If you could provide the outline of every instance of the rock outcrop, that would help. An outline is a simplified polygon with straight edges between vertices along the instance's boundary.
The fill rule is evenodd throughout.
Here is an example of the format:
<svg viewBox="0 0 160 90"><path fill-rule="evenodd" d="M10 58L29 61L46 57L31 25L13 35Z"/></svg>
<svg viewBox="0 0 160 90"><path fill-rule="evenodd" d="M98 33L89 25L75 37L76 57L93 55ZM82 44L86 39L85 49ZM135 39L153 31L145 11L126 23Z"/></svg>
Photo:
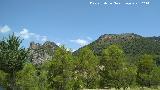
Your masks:
<svg viewBox="0 0 160 90"><path fill-rule="evenodd" d="M29 52L29 59L34 65L38 65L43 63L44 61L52 59L53 54L55 49L55 48L59 47L53 42L47 41L43 44L41 44L33 42L30 43Z"/></svg>

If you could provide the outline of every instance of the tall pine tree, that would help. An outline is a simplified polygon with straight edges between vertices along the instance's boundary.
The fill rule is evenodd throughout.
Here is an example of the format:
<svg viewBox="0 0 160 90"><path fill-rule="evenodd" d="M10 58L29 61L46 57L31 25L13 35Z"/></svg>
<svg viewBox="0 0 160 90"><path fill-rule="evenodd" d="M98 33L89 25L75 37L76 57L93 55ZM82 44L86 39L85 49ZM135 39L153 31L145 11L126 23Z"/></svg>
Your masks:
<svg viewBox="0 0 160 90"><path fill-rule="evenodd" d="M98 73L98 67L99 63L98 58L94 55L93 51L86 47L86 48L81 49L77 56L77 59L75 61L75 71L78 76L77 79L77 81L81 81L82 82L81 84L83 85L80 85L84 87L83 88L93 89L98 88L98 82L99 78Z"/></svg>
<svg viewBox="0 0 160 90"><path fill-rule="evenodd" d="M13 34L14 35L11 35L7 38L6 38L1 41L0 42L0 70L2 70L6 73L8 73L8 83L9 81L8 87L9 89L14 90L16 89L16 82L15 84L16 80L15 82L16 78L16 72L17 72L23 69L24 63L26 59L27 55L27 50L26 52L25 48L23 48L20 46L22 42L23 41L19 38L21 37L17 37Z"/></svg>

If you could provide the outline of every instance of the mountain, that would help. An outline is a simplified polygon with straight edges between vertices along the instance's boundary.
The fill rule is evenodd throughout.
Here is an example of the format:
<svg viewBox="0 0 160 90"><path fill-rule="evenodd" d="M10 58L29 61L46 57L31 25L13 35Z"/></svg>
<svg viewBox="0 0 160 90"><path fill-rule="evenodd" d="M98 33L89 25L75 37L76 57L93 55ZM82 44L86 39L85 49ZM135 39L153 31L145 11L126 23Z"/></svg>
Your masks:
<svg viewBox="0 0 160 90"><path fill-rule="evenodd" d="M36 42L31 42L30 45L28 49L29 51L29 56L28 54L29 59L33 64L37 65L41 64L46 60L50 60L52 58L55 48L59 47L53 42L47 41L43 44L35 43Z"/></svg>
<svg viewBox="0 0 160 90"><path fill-rule="evenodd" d="M78 49L77 51L73 52L73 54L77 54L81 49L85 47L89 47L93 51L95 55L100 56L102 55L102 51L108 47L110 45L111 45L115 44L120 46L123 50L127 57L128 56L130 60L132 57L136 57L143 54L150 54L156 56L159 60L158 62L160 63L160 37L145 37L132 33L126 33L122 34L107 34L101 35L98 39L87 45ZM53 42L48 41L43 44L41 44L33 42L30 43L29 52L29 59L33 64L38 65L42 63L46 60L50 60L54 54L54 51L58 46Z"/></svg>
<svg viewBox="0 0 160 90"><path fill-rule="evenodd" d="M120 46L124 51L126 55L131 56L135 56L143 54L160 55L160 37L145 37L132 33L125 33L123 34L105 34L101 36L96 40L91 43L90 44L83 47L74 52L75 54L79 52L82 48L87 47L88 47L92 50L93 50L96 55L101 56L103 50L107 48L110 45L115 44Z"/></svg>

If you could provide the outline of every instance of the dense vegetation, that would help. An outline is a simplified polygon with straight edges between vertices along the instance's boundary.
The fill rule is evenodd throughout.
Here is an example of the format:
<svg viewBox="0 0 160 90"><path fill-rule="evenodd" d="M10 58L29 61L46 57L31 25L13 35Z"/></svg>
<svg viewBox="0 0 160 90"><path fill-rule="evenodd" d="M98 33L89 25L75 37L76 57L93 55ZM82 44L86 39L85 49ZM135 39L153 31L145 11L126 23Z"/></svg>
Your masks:
<svg viewBox="0 0 160 90"><path fill-rule="evenodd" d="M106 88L109 89L113 88L120 89L134 88L138 87L143 89L148 88L159 88L160 82L160 68L158 63L159 59L159 55L160 46L159 41L156 37L156 41L152 38L144 38L140 36L132 34L128 34L126 35L110 35L104 38L104 36L89 45L84 47L73 53L69 51L63 46L55 48L52 56L49 60L46 60L38 65L33 63L33 61L28 58L29 53L28 49L22 48L20 44L22 43L20 38L13 35L0 41L0 84L4 89L13 90L68 90L91 89L97 89L101 88L102 89Z"/></svg>
<svg viewBox="0 0 160 90"><path fill-rule="evenodd" d="M154 56L154 60L156 60L156 62L159 66L160 64L160 60L159 62L160 58L160 37L143 37L139 35L132 33L128 33L124 34L105 34L99 37L99 38L88 45L84 46L87 47L93 51L95 55L99 56L97 57L102 57L102 56L104 49L108 48L108 46L112 45L116 45L120 46L123 51L124 51L126 58L128 58L129 61L133 62L137 60L141 55L148 54ZM73 53L75 54L79 52L83 47L81 48L75 52Z"/></svg>

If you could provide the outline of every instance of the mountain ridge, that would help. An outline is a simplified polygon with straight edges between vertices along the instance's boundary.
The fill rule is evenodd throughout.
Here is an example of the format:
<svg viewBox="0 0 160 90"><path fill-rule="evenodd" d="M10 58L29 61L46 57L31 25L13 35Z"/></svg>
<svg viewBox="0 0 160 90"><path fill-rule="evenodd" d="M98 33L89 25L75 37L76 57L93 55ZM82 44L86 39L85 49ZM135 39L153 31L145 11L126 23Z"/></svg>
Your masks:
<svg viewBox="0 0 160 90"><path fill-rule="evenodd" d="M121 47L126 55L129 56L133 56L133 57L137 55L145 54L158 55L160 58L160 36L156 37L157 36L149 37L144 37L140 35L133 33L125 33L121 34L106 34L102 35L96 40L87 45L84 46L73 52L73 55L75 55L82 49L86 47L90 48L94 53L95 55L100 56L101 56L102 53L104 49L105 49L109 46L115 44L121 46ZM54 52L55 48L59 47L56 43L48 41L44 42L46 43L41 44L33 42L31 42L29 48L28 48L30 53L29 54L29 59L32 63L36 65L39 64L43 63L46 59L47 60L51 59L54 54Z"/></svg>
<svg viewBox="0 0 160 90"><path fill-rule="evenodd" d="M129 54L134 56L138 54L145 54L143 53L150 54L156 54L160 55L160 53L157 51L160 51L160 36L156 37L157 36L149 37L144 37L140 35L133 33L125 33L121 34L106 34L102 35L96 40L85 46L80 48L73 53L75 54L80 50L85 47L89 47L90 49L94 51L95 54L99 56L100 55L102 54L103 49L107 48L109 45L116 44L122 47L122 48L126 54Z"/></svg>

